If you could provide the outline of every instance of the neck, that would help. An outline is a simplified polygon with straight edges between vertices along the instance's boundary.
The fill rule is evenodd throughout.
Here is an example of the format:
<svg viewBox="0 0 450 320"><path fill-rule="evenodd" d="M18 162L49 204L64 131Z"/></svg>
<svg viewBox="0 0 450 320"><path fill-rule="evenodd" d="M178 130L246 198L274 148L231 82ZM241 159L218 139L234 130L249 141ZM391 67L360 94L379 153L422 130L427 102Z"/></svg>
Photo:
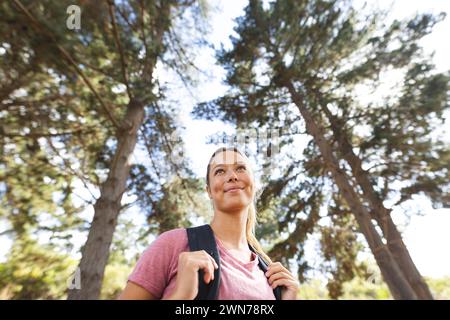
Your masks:
<svg viewBox="0 0 450 320"><path fill-rule="evenodd" d="M215 208L214 216L210 224L215 234L219 239L222 243L227 244L230 248L228 249L248 249L247 239L246 234L246 228L248 211L248 207L246 207L241 210L232 213L228 212L223 212Z"/></svg>

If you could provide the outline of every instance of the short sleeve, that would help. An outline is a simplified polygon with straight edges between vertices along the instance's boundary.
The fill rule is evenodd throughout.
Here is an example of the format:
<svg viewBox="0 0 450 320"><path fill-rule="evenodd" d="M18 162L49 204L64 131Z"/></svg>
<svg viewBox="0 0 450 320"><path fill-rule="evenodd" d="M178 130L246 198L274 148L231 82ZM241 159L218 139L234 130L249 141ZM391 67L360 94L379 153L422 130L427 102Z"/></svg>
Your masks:
<svg viewBox="0 0 450 320"><path fill-rule="evenodd" d="M153 242L143 253L140 257L132 273L127 280L135 283L149 291L152 295L158 299L162 297L165 289L169 283L172 270L176 269L179 255L187 245L187 235L185 229L181 228L164 232L153 241Z"/></svg>

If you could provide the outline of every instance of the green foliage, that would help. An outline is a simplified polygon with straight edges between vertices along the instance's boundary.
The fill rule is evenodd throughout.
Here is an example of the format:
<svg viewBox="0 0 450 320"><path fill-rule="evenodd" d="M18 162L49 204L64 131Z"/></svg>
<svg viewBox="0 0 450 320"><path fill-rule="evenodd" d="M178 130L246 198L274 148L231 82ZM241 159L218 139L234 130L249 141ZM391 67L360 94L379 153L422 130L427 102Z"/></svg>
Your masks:
<svg viewBox="0 0 450 320"><path fill-rule="evenodd" d="M7 257L7 261L0 264L0 295L1 299L60 299L64 298L65 291L72 272L75 268L77 262L66 255L55 250L54 246L46 245L42 245L27 237L15 241L12 248Z"/></svg>
<svg viewBox="0 0 450 320"><path fill-rule="evenodd" d="M429 285L433 295L435 299L440 300L450 300L450 277L446 276L448 277L438 278L434 278L426 277L425 280Z"/></svg>
<svg viewBox="0 0 450 320"><path fill-rule="evenodd" d="M298 295L298 299L301 300L324 300L328 299L327 291L326 287L323 283L323 282L317 279L311 279L304 283L302 283L299 289Z"/></svg>
<svg viewBox="0 0 450 320"><path fill-rule="evenodd" d="M123 290L127 282L127 277L131 274L133 267L128 265L120 264L108 264L106 267L105 272L100 299L104 299L111 300L117 299L120 294Z"/></svg>
<svg viewBox="0 0 450 320"><path fill-rule="evenodd" d="M392 299L387 285L383 283L379 283L375 284L359 278L355 278L344 283L342 287L342 291L339 296L339 300L388 300ZM335 299L337 298L332 298L329 292L327 292L325 283L319 280L311 280L302 285L299 291L299 300L320 300Z"/></svg>
<svg viewBox="0 0 450 320"><path fill-rule="evenodd" d="M127 187L130 196L137 196L139 201L123 205L123 210L141 205L141 213L149 216L146 224L137 229L137 241L141 241L149 233L180 225L186 225L188 214L207 212L202 206L183 206L189 197L197 202L198 184L185 162L175 163L171 160L175 142L171 140L178 126L174 101L166 101L166 84L158 83L155 70L157 64L185 76L182 80L189 83L192 72L191 62L194 43L201 43L204 14L208 7L205 2L175 1L116 1L113 6L110 1L80 1L82 28L75 31L66 29L67 7L75 3L68 1L35 1L21 0L29 15L12 2L0 4L0 26L4 31L0 37L0 220L12 229L0 231L13 239L16 252L24 244L18 240L27 234L34 234L37 238L50 236L49 242L62 250L73 250L72 234L86 233L91 223L86 220L86 211L95 203L102 183L106 180L118 142L118 129L131 98L135 96L145 108L144 124L139 131L137 150L146 152L149 157L134 165ZM112 280L119 274L125 273L126 258L112 255L102 297L113 297L123 279ZM118 234L113 250L124 250L124 246L137 246L126 241L126 237ZM39 289L35 297L46 297L47 293ZM21 297L20 289L15 288L13 297ZM125 223L118 228L131 230L131 226ZM58 292L49 296L60 297L62 293ZM23 295L30 293L24 289Z"/></svg>
<svg viewBox="0 0 450 320"><path fill-rule="evenodd" d="M339 299L348 300L384 300L393 299L386 284L379 278L373 278L373 277L368 280L363 278L355 278L347 282L343 286L343 293L339 297Z"/></svg>
<svg viewBox="0 0 450 320"><path fill-rule="evenodd" d="M336 299L344 294L343 284L359 275L364 274L366 270L364 265L357 262L357 255L364 248L357 239L357 234L354 226L356 224L352 215L348 214L346 215L342 214L340 215L332 215L330 226L321 226L321 241L320 239L321 248L324 259L324 263L323 270L325 274L330 273L331 277L327 284L328 293L331 298Z"/></svg>
<svg viewBox="0 0 450 320"><path fill-rule="evenodd" d="M203 181L195 180L190 181L191 188L187 191L182 189L183 188L181 179L175 178L163 187L164 197L159 201L154 210L154 214L159 226L158 233L181 227L189 227L191 224L190 219L197 217L202 217L206 219L208 216L208 208L209 204L203 188Z"/></svg>
<svg viewBox="0 0 450 320"><path fill-rule="evenodd" d="M364 275L359 275L347 280L342 286L342 291L338 297L333 295L327 288L327 282L316 278L311 279L300 285L298 297L302 300L319 300L330 299L353 300L391 300L392 297L387 286L382 279L379 270L373 261L363 261L362 264L367 266L368 273ZM448 300L450 297L449 287L450 289L450 280L448 276L441 278L425 278L425 279L431 290L434 298L438 300Z"/></svg>
<svg viewBox="0 0 450 320"><path fill-rule="evenodd" d="M7 257L7 261L0 264L0 299L66 299L68 285L73 276L77 264L76 260L60 252L55 246L38 244L34 239L26 238L15 241L12 248ZM117 248L113 248L109 263L106 268L104 282L102 288L101 299L115 299L123 289L136 261L126 261L121 253L117 251Z"/></svg>

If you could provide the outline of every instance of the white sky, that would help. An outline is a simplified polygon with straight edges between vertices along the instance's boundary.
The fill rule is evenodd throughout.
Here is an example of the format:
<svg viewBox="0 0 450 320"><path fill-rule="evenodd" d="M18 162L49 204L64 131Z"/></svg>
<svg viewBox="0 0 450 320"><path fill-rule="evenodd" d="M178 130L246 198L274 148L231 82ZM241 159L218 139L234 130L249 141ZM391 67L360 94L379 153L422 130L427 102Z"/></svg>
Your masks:
<svg viewBox="0 0 450 320"><path fill-rule="evenodd" d="M412 207L419 206L426 208L426 216L413 216L409 224L404 230L401 225L404 220L401 214L395 214L394 218L400 223L400 227L404 232L404 239L415 262L421 273L426 276L439 277L450 274L450 255L447 247L450 242L450 210L434 210L430 208L428 202L420 199L410 204ZM220 131L233 132L232 127L223 125L220 121L191 120L189 113L196 102L212 99L224 93L225 88L221 82L225 72L215 65L212 51L204 50L197 56L197 62L201 69L213 70L214 79L209 79L202 84L200 89L195 92L196 98L180 92L184 97L180 99L184 106L180 111L180 118L186 128L184 135L187 155L191 160L191 167L198 176L203 177L209 156L218 146L205 144L206 137ZM222 1L214 0L222 8L219 13L213 15L211 24L212 32L211 39L216 47L222 42L226 47L230 45L228 37L233 31L234 24L232 19L243 14L243 9L247 2L235 0ZM432 34L424 39L423 44L427 52L435 51L434 59L439 71L450 69L450 48L447 40L450 29L450 17L448 17L435 28ZM415 13L429 11L437 12L444 11L450 15L450 1L436 0L396 0L392 7L392 16L400 19ZM2 237L0 249L0 261L4 260L4 256L12 244ZM307 247L307 258L314 259L314 243ZM390 7L391 1L377 1L382 8ZM81 245L85 242L85 237L76 237L75 241ZM144 220L141 215L136 222L143 224ZM87 211L86 216L92 216L92 208ZM0 230L5 230L4 226L0 225ZM135 153L135 157L140 157L139 153Z"/></svg>

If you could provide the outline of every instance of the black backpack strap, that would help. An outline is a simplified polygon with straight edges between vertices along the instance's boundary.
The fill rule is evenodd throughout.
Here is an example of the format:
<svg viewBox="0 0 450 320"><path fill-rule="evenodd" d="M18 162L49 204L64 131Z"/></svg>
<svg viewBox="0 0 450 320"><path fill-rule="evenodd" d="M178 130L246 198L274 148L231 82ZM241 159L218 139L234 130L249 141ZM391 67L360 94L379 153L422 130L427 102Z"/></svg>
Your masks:
<svg viewBox="0 0 450 320"><path fill-rule="evenodd" d="M250 250L256 254L258 258L259 262L259 266L260 268L264 273L265 274L268 268L268 266L264 259L259 255L253 247L249 244L249 246ZM281 300L281 287L279 286L274 289L273 290L276 300Z"/></svg>
<svg viewBox="0 0 450 320"><path fill-rule="evenodd" d="M190 251L195 251L204 250L213 257L219 267L214 272L214 280L207 284L204 281L204 271L199 269L199 289L198 294L195 300L216 300L218 295L220 282L220 257L217 248L213 231L210 226L207 224L202 226L187 228L187 234Z"/></svg>

